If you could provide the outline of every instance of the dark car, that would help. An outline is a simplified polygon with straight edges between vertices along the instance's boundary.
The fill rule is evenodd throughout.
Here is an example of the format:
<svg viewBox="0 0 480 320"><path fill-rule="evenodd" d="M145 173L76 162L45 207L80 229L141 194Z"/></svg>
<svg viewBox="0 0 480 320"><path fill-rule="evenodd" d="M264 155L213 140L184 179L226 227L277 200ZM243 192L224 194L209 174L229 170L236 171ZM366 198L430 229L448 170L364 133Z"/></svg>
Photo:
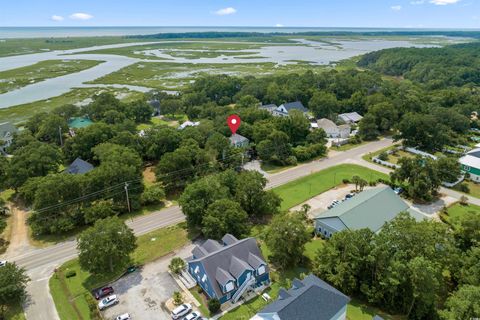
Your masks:
<svg viewBox="0 0 480 320"><path fill-rule="evenodd" d="M107 296L111 295L114 293L114 289L111 287L104 287L99 289L98 289L93 292L95 299L99 300L104 297Z"/></svg>

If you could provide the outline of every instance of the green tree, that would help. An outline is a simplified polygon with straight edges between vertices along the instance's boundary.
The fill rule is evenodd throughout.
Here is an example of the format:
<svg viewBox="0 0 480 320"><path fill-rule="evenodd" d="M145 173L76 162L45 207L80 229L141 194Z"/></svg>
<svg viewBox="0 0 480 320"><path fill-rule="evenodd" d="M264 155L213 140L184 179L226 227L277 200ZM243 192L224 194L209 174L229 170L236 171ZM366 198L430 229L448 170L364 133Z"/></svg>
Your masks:
<svg viewBox="0 0 480 320"><path fill-rule="evenodd" d="M359 124L359 133L363 139L364 139L368 141L377 139L380 133L377 127L376 120L374 116L367 113L362 119Z"/></svg>
<svg viewBox="0 0 480 320"><path fill-rule="evenodd" d="M181 139L180 134L176 129L169 127L162 126L160 127L154 127L146 131L144 136L143 143L145 146L145 153L148 159L153 160L159 160L164 154L168 152L172 152L179 147Z"/></svg>
<svg viewBox="0 0 480 320"><path fill-rule="evenodd" d="M6 265L0 268L0 317L4 318L7 308L17 305L21 303L25 300L27 294L26 289L26 285L30 280L26 273L25 269L19 267L14 263L7 263Z"/></svg>
<svg viewBox="0 0 480 320"><path fill-rule="evenodd" d="M318 118L327 118L335 121L334 116L339 110L339 104L335 95L331 93L323 91L315 91L310 100L308 104L310 109L314 114Z"/></svg>
<svg viewBox="0 0 480 320"><path fill-rule="evenodd" d="M183 213L186 215L188 224L191 226L201 226L204 217L209 206L216 201L227 197L228 192L226 187L222 186L216 177L210 176L196 181L190 184L186 187L179 200L179 203L182 208Z"/></svg>
<svg viewBox="0 0 480 320"><path fill-rule="evenodd" d="M98 220L104 219L115 215L116 213L113 207L113 200L99 200L93 202L92 205L84 209L84 218L86 223L89 224L96 222Z"/></svg>
<svg viewBox="0 0 480 320"><path fill-rule="evenodd" d="M305 244L309 241L310 237L304 224L302 218L297 215L295 216L291 216L287 214L276 215L272 220L265 233L265 241L272 254L269 258L273 263L281 268L288 268L296 265L303 259L303 255Z"/></svg>
<svg viewBox="0 0 480 320"><path fill-rule="evenodd" d="M292 153L291 146L289 143L289 138L287 134L281 131L275 130L267 138L267 139L260 142L257 147L257 150L260 158L265 161L270 161L276 163L285 164L287 159Z"/></svg>
<svg viewBox="0 0 480 320"><path fill-rule="evenodd" d="M59 146L61 141L65 140L64 135L68 133L68 127L67 120L60 116L55 114L51 114L44 119L40 125L36 134L36 138L42 141L57 143Z"/></svg>
<svg viewBox="0 0 480 320"><path fill-rule="evenodd" d="M44 176L49 173L57 171L62 161L62 157L59 148L52 145L39 142L33 142L26 146L15 151L8 167L7 168L7 186L17 189L25 183L30 178Z"/></svg>
<svg viewBox="0 0 480 320"><path fill-rule="evenodd" d="M458 218L452 220L453 225L455 226L454 231L455 237L457 240L460 248L465 251L469 249L474 246L480 246L480 215L476 210L472 209L459 216Z"/></svg>
<svg viewBox="0 0 480 320"><path fill-rule="evenodd" d="M221 305L218 299L214 298L208 300L208 308L211 314L213 314L217 313L220 309Z"/></svg>
<svg viewBox="0 0 480 320"><path fill-rule="evenodd" d="M238 175L235 191L235 199L250 216L254 216L261 217L268 214L274 214L278 212L281 201L279 197L274 194L270 191L264 191L267 182L266 178L260 173L256 171L243 171Z"/></svg>
<svg viewBox="0 0 480 320"><path fill-rule="evenodd" d="M169 265L169 269L172 273L179 274L183 271L186 265L185 261L182 258L178 257L174 257L171 261Z"/></svg>
<svg viewBox="0 0 480 320"><path fill-rule="evenodd" d="M209 206L202 220L202 231L205 237L219 240L227 233L232 234L238 238L241 238L249 233L250 227L247 214L237 202L227 199L222 199L214 202Z"/></svg>
<svg viewBox="0 0 480 320"><path fill-rule="evenodd" d="M183 303L183 298L181 293L177 291L176 290L173 294L173 301L175 305L179 305Z"/></svg>
<svg viewBox="0 0 480 320"><path fill-rule="evenodd" d="M142 204L146 205L157 204L162 203L162 202L165 198L165 192L161 184L157 183L155 184L147 187L142 194L141 199Z"/></svg>
<svg viewBox="0 0 480 320"><path fill-rule="evenodd" d="M439 312L442 319L449 320L455 320L474 319L480 315L480 286L475 286L465 285L467 286L462 286L447 299L444 310Z"/></svg>
<svg viewBox="0 0 480 320"><path fill-rule="evenodd" d="M161 113L165 115L170 114L172 117L182 109L182 101L179 99L175 99L170 98L162 100L161 105Z"/></svg>
<svg viewBox="0 0 480 320"><path fill-rule="evenodd" d="M447 182L452 183L458 181L458 180L462 173L460 164L459 164L457 159L452 157L440 157L436 162L439 177L443 182Z"/></svg>
<svg viewBox="0 0 480 320"><path fill-rule="evenodd" d="M132 230L127 227L124 222L116 217L109 218L97 221L94 226L81 233L77 240L77 248L79 251L79 258L80 266L85 270L97 275L112 273L123 269L131 262L130 254L136 249L136 239Z"/></svg>

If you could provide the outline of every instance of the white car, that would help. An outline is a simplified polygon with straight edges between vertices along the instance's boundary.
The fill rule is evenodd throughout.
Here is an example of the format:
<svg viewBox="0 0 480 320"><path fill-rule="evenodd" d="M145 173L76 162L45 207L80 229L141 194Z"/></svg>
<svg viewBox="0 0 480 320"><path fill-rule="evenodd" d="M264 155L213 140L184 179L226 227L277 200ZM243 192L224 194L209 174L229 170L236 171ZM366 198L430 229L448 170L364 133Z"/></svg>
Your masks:
<svg viewBox="0 0 480 320"><path fill-rule="evenodd" d="M115 320L130 320L131 318L129 314L127 313L123 313L125 314L122 314L116 317Z"/></svg>
<svg viewBox="0 0 480 320"><path fill-rule="evenodd" d="M111 295L103 299L99 302L98 306L100 310L103 310L119 303L119 300L116 295Z"/></svg>
<svg viewBox="0 0 480 320"><path fill-rule="evenodd" d="M201 314L200 314L197 312L193 312L187 315L187 316L182 319L184 320L197 320L201 318Z"/></svg>
<svg viewBox="0 0 480 320"><path fill-rule="evenodd" d="M0 261L0 267L2 267L6 265L7 263L7 261L3 260L5 261Z"/></svg>
<svg viewBox="0 0 480 320"><path fill-rule="evenodd" d="M188 304L183 304L176 308L172 311L171 315L173 319L178 319L183 316L187 315L192 309L192 308L191 304L186 303Z"/></svg>

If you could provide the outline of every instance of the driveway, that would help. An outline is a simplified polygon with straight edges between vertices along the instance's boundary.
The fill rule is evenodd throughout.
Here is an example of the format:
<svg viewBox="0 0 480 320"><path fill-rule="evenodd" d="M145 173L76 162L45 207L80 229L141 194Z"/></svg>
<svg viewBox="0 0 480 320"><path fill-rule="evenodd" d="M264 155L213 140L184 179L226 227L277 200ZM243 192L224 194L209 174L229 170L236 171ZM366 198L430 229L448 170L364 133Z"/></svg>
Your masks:
<svg viewBox="0 0 480 320"><path fill-rule="evenodd" d="M103 312L105 319L113 319L120 314L128 312L132 317L132 319L171 319L170 314L165 307L165 303L172 296L175 291L182 291L168 272L168 266L172 258L176 256L184 258L191 256L191 252L195 245L191 244L177 251L154 262L146 264L140 271L132 273L120 279L112 284L116 294L121 302L117 305L108 309Z"/></svg>

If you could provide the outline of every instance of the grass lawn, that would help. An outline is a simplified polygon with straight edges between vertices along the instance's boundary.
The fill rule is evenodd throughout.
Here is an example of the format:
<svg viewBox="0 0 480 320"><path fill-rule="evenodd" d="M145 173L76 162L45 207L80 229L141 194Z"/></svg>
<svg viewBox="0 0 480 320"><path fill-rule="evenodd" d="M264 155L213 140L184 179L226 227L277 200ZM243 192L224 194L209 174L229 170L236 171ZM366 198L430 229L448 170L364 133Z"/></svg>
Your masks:
<svg viewBox="0 0 480 320"><path fill-rule="evenodd" d="M402 150L399 150L395 153L397 154L390 154L387 161L393 163L393 164L397 164L400 159L405 157L406 158L414 158L415 156L415 155L409 152L406 152Z"/></svg>
<svg viewBox="0 0 480 320"><path fill-rule="evenodd" d="M336 151L345 151L361 146L366 144L372 141L363 141L357 144L348 143L341 146L333 146L329 149Z"/></svg>
<svg viewBox="0 0 480 320"><path fill-rule="evenodd" d="M480 214L480 206L475 205L473 204L463 205L459 203L455 203L447 209L448 215L443 215L443 217L446 221L447 222L453 224L451 225L455 225L455 221L460 217L468 213L473 213Z"/></svg>
<svg viewBox="0 0 480 320"><path fill-rule="evenodd" d="M353 298L347 307L347 320L370 320L376 315L380 315L383 319L388 320L402 320L407 318L404 316L394 316L387 314L375 307L368 306L362 302L357 299Z"/></svg>
<svg viewBox="0 0 480 320"><path fill-rule="evenodd" d="M286 210L305 201L338 185L342 184L342 179L350 179L355 175L359 176L368 181L375 181L381 178L387 180L389 179L388 175L361 166L350 164L342 164L315 173L283 185L273 189L274 192L279 195L282 200L281 210Z"/></svg>
<svg viewBox="0 0 480 320"><path fill-rule="evenodd" d="M370 153L366 154L362 157L362 159L372 163L374 163L372 160L373 157L377 156L382 153L390 150L399 146L400 145L394 145L382 149L375 152Z"/></svg>
<svg viewBox="0 0 480 320"><path fill-rule="evenodd" d="M10 91L35 83L42 81L46 79L53 78L81 71L96 66L103 61L85 60L45 60L29 66L8 70L0 72L0 93L4 93Z"/></svg>
<svg viewBox="0 0 480 320"><path fill-rule="evenodd" d="M107 277L97 276L93 276L80 268L78 258L65 263L59 268L58 272L51 277L49 282L50 290L58 312L62 320L86 319L90 319L87 297L90 291L100 286L104 285L118 277L121 274L114 274ZM132 255L132 258L135 264L140 265L153 261L165 255L170 252L187 244L195 235L189 234L186 228L185 222L177 225L153 231L137 238L138 247ZM64 274L69 270L75 270L76 276L67 279Z"/></svg>
<svg viewBox="0 0 480 320"><path fill-rule="evenodd" d="M208 303L206 299L205 294L201 293L198 292L199 289L202 289L198 286L194 286L196 287L192 288L189 290L191 293L200 304L199 309L203 316L209 318L210 316L210 312L207 306L207 302Z"/></svg>
<svg viewBox="0 0 480 320"><path fill-rule="evenodd" d="M479 183L475 183L469 180L464 180L462 183L458 184L452 188L455 190L463 193L460 189L460 185L462 184L466 184L468 187L470 191L469 191L468 195L478 198L480 198L480 185Z"/></svg>

